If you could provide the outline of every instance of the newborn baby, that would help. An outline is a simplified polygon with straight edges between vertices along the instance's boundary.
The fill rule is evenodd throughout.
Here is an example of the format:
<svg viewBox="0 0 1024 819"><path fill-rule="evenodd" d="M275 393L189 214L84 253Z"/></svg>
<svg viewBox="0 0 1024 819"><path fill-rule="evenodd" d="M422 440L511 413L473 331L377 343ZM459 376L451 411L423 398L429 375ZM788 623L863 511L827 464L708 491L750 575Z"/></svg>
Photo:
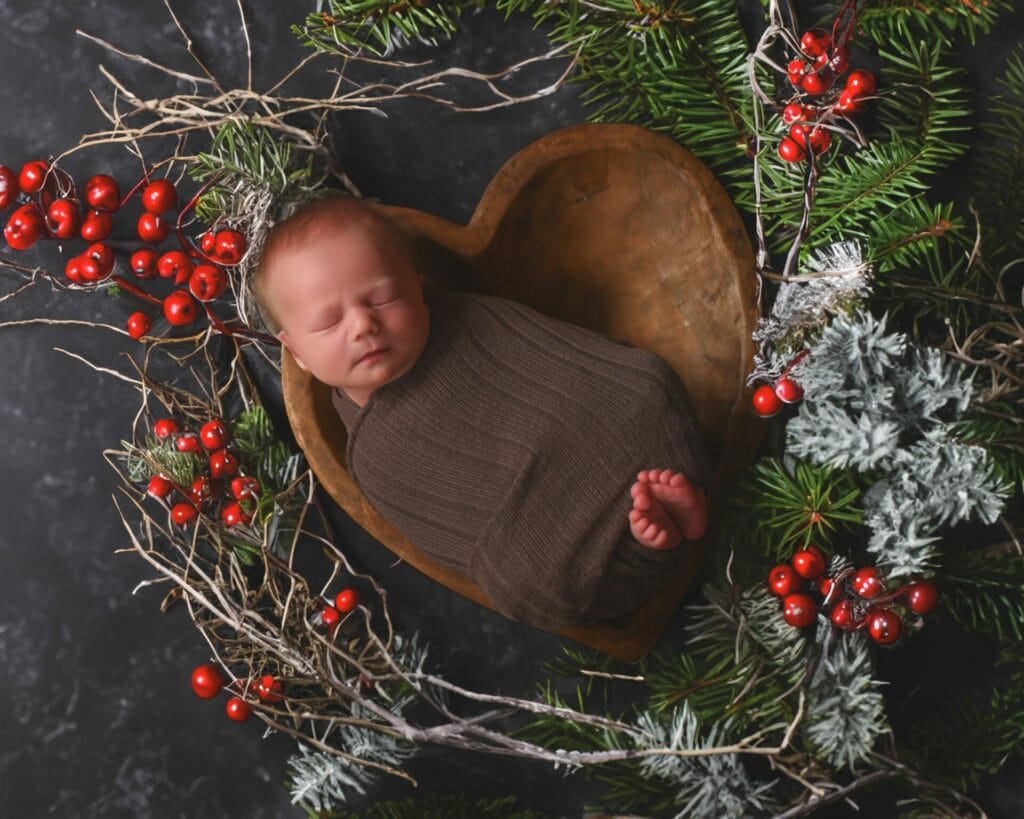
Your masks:
<svg viewBox="0 0 1024 819"><path fill-rule="evenodd" d="M353 197L331 195L307 204L269 234L254 281L254 292L268 325L302 368L334 389L334 404L348 431L346 462L353 479L380 514L430 557L471 577L506 616L547 629L614 618L639 606L676 559L683 540L700 538L707 526L705 490L711 470L685 390L675 373L660 357L590 330L550 318L518 302L482 294L452 293L427 301L408 241L397 225Z"/></svg>

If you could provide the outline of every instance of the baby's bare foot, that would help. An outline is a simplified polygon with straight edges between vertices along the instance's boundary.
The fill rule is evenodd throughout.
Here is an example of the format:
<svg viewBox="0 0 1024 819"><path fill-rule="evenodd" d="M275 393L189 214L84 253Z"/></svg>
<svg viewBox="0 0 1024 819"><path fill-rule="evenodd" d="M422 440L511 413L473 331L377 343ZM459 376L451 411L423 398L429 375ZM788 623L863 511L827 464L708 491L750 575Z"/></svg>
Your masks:
<svg viewBox="0 0 1024 819"><path fill-rule="evenodd" d="M674 548L683 539L697 539L703 535L707 527L706 502L703 489L689 481L684 474L667 469L654 469L638 472L638 480L630 489L635 504L629 515L632 533L640 542L652 548Z"/></svg>

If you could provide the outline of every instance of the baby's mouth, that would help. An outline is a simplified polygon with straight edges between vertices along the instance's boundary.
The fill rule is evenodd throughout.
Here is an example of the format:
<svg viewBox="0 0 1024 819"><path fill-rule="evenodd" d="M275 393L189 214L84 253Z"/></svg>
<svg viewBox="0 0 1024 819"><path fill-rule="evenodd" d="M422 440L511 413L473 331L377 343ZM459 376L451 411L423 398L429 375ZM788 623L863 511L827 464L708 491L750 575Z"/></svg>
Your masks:
<svg viewBox="0 0 1024 819"><path fill-rule="evenodd" d="M378 349L367 353L356 362L357 364L366 363L371 363L386 352L390 348L378 348Z"/></svg>

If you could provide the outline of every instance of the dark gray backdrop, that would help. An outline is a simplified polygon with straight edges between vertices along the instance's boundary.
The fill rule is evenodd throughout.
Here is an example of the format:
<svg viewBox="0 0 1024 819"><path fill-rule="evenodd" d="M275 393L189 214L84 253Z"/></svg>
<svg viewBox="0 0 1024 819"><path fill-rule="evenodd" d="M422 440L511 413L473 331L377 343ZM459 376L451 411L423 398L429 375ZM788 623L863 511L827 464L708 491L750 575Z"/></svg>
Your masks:
<svg viewBox="0 0 1024 819"><path fill-rule="evenodd" d="M301 816L281 785L293 741L276 735L263 740L257 719L239 727L223 718L221 706L198 701L189 688L189 673L208 654L183 611L159 614L160 590L130 591L150 573L135 555L113 555L126 541L110 500L115 480L100 453L126 435L137 407L135 390L53 350L59 346L120 367L119 351L137 352L137 346L103 331L64 326L0 330L0 429L3 434L0 556L0 819L49 815L103 817ZM107 88L95 67L103 62L132 87L163 94L173 89L164 76L111 54L75 33L76 27L182 70L195 71L163 4L157 0L65 3L0 0L0 161L17 169L24 160L58 154L104 124L87 91ZM492 174L517 150L550 131L585 119L575 85L542 100L485 114L459 114L423 101L389 105L390 119L355 112L338 117L333 130L344 166L365 194L465 223ZM529 697L543 678L538 662L556 655L558 640L479 608L402 566L391 568L387 553L338 512L339 536L361 568L374 572L389 588L397 628L422 632L444 674L453 681ZM571 818L597 789L536 764L427 748L408 765L424 793L518 794L525 804ZM435 50L439 62L492 71L547 49L545 35L523 16L503 24L500 14L490 9L462 20L457 38ZM244 83L244 49L235 3L174 2L204 61L228 84ZM314 5L245 0L257 57L257 89L276 78L306 53L287 29ZM46 315L122 322L126 307L101 296L56 297L42 288L0 306L0 319ZM137 162L122 150L103 150L65 163L77 178L108 171L124 181L137 177ZM980 88L1021 29L1020 16L965 57ZM1021 815L1020 764L986 786L983 801L994 815ZM514 89L537 87L559 74L560 62L513 78ZM412 795L406 784L386 779L369 799Z"/></svg>

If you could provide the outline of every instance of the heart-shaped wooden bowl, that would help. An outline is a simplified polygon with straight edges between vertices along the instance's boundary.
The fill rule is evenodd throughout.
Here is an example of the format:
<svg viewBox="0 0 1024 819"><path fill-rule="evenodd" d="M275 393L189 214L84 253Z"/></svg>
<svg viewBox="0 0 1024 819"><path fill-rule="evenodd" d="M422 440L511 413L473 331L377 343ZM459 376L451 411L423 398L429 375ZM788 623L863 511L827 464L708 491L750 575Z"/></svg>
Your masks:
<svg viewBox="0 0 1024 819"><path fill-rule="evenodd" d="M427 295L450 291L470 291L512 298L558 319L590 328L659 354L677 371L693 401L717 473L709 497L710 532L717 517L722 489L752 457L765 424L753 413L744 378L752 366L757 312L753 254L739 215L722 186L702 163L673 140L637 126L621 124L582 124L552 132L515 154L494 176L466 227L415 209L376 205L413 235ZM484 606L494 607L480 588L467 577L437 564L379 515L352 480L345 465L346 430L332 405L330 388L309 375L283 349L282 374L286 410L298 443L325 489L353 519L390 550L438 582ZM707 534L703 541L683 543L686 554L675 573L618 625L568 628L557 633L630 662L641 658L660 637L703 561Z"/></svg>

